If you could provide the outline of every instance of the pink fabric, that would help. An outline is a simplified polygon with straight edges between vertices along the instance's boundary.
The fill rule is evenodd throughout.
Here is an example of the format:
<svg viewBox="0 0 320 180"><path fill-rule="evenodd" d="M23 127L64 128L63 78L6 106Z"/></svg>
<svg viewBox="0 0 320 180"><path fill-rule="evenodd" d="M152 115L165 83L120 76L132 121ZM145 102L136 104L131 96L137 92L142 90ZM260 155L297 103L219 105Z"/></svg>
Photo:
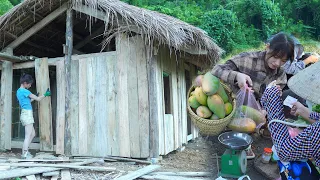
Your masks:
<svg viewBox="0 0 320 180"><path fill-rule="evenodd" d="M303 131L297 128L294 128L288 127L289 134L291 138L293 138L297 136L300 132L301 132Z"/></svg>

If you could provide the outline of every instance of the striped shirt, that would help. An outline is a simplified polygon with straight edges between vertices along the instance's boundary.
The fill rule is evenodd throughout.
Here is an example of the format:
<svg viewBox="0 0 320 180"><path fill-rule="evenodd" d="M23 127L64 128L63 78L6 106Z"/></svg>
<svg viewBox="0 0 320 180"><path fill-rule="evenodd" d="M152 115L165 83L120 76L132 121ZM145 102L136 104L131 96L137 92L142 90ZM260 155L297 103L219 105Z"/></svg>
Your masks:
<svg viewBox="0 0 320 180"><path fill-rule="evenodd" d="M292 63L289 59L283 66L282 66L287 74L291 74L293 75L297 74L297 73L305 68L305 63L303 61L299 61L295 59L295 61L294 59Z"/></svg>
<svg viewBox="0 0 320 180"><path fill-rule="evenodd" d="M274 145L274 146L281 161L294 161L312 158L314 158L317 166L320 167L320 113L312 112L310 115L310 119L316 120L316 122L306 128L294 138L290 138L289 132L287 126L281 123L275 123L269 124L269 128ZM267 112L268 119L267 122L269 122L274 119L285 121L285 117L283 111L283 103L281 98L280 91L275 87L267 88L261 99L261 103Z"/></svg>
<svg viewBox="0 0 320 180"><path fill-rule="evenodd" d="M285 72L284 72L283 68L279 68L275 70L269 68L266 62L266 51L259 51L255 52L245 52L240 54L233 57L224 64L220 64L215 66L211 72L214 75L218 77L223 81L229 84L234 93L236 93L240 90L236 83L236 79L238 72L243 73L249 76L253 83L253 89L257 98L261 97L267 85L273 81L277 79L277 84L282 88L286 85L287 81L287 77Z"/></svg>

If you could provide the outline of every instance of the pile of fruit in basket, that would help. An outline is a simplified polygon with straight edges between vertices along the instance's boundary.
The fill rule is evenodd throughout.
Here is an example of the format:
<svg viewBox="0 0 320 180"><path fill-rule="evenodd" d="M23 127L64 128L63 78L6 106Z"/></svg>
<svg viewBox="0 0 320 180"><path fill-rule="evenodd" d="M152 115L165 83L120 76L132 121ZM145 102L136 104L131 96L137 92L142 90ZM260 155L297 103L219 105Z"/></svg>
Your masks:
<svg viewBox="0 0 320 180"><path fill-rule="evenodd" d="M233 107L226 92L224 88L221 84L219 78L216 77L209 72L204 75L200 75L195 78L194 82L195 90L191 92L188 101L191 108L199 117L206 119L213 120L217 120L222 119L227 116L233 111Z"/></svg>

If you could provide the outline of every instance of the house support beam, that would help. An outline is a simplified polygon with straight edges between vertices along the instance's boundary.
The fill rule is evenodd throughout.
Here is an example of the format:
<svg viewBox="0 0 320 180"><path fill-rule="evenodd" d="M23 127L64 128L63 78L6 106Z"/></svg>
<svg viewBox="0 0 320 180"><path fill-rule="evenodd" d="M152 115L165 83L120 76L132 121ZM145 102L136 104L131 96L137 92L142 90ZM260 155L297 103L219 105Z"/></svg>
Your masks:
<svg viewBox="0 0 320 180"><path fill-rule="evenodd" d="M35 57L31 56L25 57L19 57L15 56L5 53L0 53L0 60L4 61L15 62L22 62L30 60L35 60Z"/></svg>
<svg viewBox="0 0 320 180"><path fill-rule="evenodd" d="M163 113L158 111L160 111L159 105L160 107L162 103L163 102L159 102L159 98L158 97L160 96L158 88L159 81L158 80L157 74L159 74L159 70L160 68L158 63L157 56L156 56L151 53L150 47L147 51L147 63L148 79L149 104L152 106L149 106L149 114L150 126L149 130L150 136L149 142L150 150L150 157L153 158L158 158L160 154L159 133L159 113Z"/></svg>
<svg viewBox="0 0 320 180"><path fill-rule="evenodd" d="M105 12L98 10L92 11L92 9L87 6L83 5L81 6L77 6L73 7L74 10L84 14L86 14L92 17L94 17L103 21L108 22L109 22L109 17ZM136 25L131 25L126 23L119 19L116 23L118 23L118 26L126 26L130 25L130 29L133 33L134 32L138 34L142 34L141 33Z"/></svg>
<svg viewBox="0 0 320 180"><path fill-rule="evenodd" d="M26 43L28 45L38 49L43 49L49 52L57 53L57 51L51 48L44 47L36 44L30 41L27 40L23 43ZM9 32L5 31L6 34L11 37L15 39L16 39L19 37Z"/></svg>
<svg viewBox="0 0 320 180"><path fill-rule="evenodd" d="M11 136L12 114L12 91L13 77L13 73L12 62L6 61L2 63L1 78L1 89L0 110L0 149L4 150L5 149L11 149ZM12 55L13 53L13 49L7 47L6 52L7 54Z"/></svg>
<svg viewBox="0 0 320 180"><path fill-rule="evenodd" d="M73 15L72 8L69 7L67 11L66 22L66 41L65 62L65 76L66 80L65 81L66 85L65 98L65 129L64 146L65 144L64 150L66 155L71 155L71 133L70 128L71 130L71 126L70 113L71 115L70 108L70 104L72 103L70 100L71 94L70 90L71 84L70 79L71 81L71 63L73 47Z"/></svg>
<svg viewBox="0 0 320 180"><path fill-rule="evenodd" d="M20 45L22 43L34 34L40 30L55 19L60 15L67 10L67 2L60 7L44 18L39 22L31 28L24 33L11 43L6 47L8 47L13 49Z"/></svg>
<svg viewBox="0 0 320 180"><path fill-rule="evenodd" d="M99 28L84 39L82 39L84 40L74 46L74 49L79 49L86 45L87 44L91 41L93 40L91 39L103 33L104 31L105 26L102 26Z"/></svg>

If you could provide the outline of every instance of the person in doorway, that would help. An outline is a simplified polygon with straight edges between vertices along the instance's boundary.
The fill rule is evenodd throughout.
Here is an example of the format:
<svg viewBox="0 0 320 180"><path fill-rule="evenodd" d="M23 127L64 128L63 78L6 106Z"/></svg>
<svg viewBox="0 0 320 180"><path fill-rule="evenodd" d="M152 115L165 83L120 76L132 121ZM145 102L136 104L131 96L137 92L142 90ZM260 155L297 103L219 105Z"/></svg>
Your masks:
<svg viewBox="0 0 320 180"><path fill-rule="evenodd" d="M287 77L285 71L281 67L286 63L288 59L293 59L294 51L294 40L287 34L282 32L275 35L269 43L267 49L263 51L249 52L244 52L240 54L233 57L224 64L217 65L212 69L211 73L219 78L223 81L230 85L233 92L236 93L242 88L247 86L252 87L252 89L258 101L261 97L268 84L276 80L276 82L280 88L284 88L287 82ZM255 157L254 152L250 148L246 150L248 159L251 159Z"/></svg>
<svg viewBox="0 0 320 180"><path fill-rule="evenodd" d="M290 113L296 116L300 115L307 121L312 124L310 125L294 137L291 137L287 126L281 122L286 120L285 118L282 99L280 90L272 85L271 87L266 89L261 99L261 103L267 112L267 121L274 146L273 147L273 151L278 161L282 180L292 179L309 180L316 180L320 179L320 176L310 159L314 159L316 167L320 167L320 113L312 111L299 102L294 102ZM319 89L320 79L318 74L320 70L320 61L306 68L291 78L288 83L290 89L299 96L315 104L320 104L320 87ZM273 120L279 120L277 121L271 121Z"/></svg>
<svg viewBox="0 0 320 180"><path fill-rule="evenodd" d="M40 101L44 98L48 96L51 96L51 91L50 93L49 89L42 95L41 96L37 96L31 93L28 89L32 86L33 82L33 79L31 75L27 74L23 74L20 78L20 83L21 85L16 94L19 104L21 108L20 120L22 124L25 128L25 137L23 145L21 158L25 159L29 159L33 156L29 153L28 148L32 141L35 136L35 131L33 125L34 121L32 107L31 102L35 100Z"/></svg>

